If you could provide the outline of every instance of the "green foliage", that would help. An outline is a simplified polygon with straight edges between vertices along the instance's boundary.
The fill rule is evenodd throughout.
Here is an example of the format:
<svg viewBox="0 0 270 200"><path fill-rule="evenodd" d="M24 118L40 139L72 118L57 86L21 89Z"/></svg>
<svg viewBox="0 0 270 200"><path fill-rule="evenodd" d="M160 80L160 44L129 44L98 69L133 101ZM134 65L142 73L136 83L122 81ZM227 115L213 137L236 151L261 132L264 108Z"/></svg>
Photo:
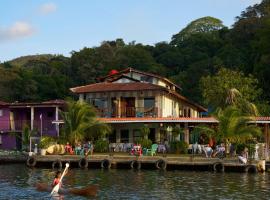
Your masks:
<svg viewBox="0 0 270 200"><path fill-rule="evenodd" d="M184 134L184 132L183 128L181 128L177 126L175 126L174 128L173 126L172 133L173 140L177 139L175 138L182 134Z"/></svg>
<svg viewBox="0 0 270 200"><path fill-rule="evenodd" d="M142 148L145 148L150 149L152 144L152 141L149 139L142 138L134 142L138 143L136 144L141 144Z"/></svg>
<svg viewBox="0 0 270 200"><path fill-rule="evenodd" d="M228 90L235 88L242 94L244 99L256 104L261 114L269 115L270 81L268 74L270 74L270 8L270 0L262 0L261 3L250 6L237 17L234 25L230 28L226 28L219 19L211 17L205 17L194 20L172 37L170 43L160 42L153 46L140 44L133 42L127 44L121 39L106 41L95 47L86 47L79 51L73 51L70 58L59 55L40 55L23 57L0 64L0 99L8 101L41 101L51 99L65 98L70 95L69 88L80 85L94 83L96 78L107 74L112 69L120 70L127 67L132 67L139 70L156 73L169 78L173 80L182 87L181 94L194 101L215 108L223 104L227 96ZM216 72L224 72L219 80L214 79ZM219 71L221 66L229 70Z"/></svg>
<svg viewBox="0 0 270 200"><path fill-rule="evenodd" d="M179 153L186 154L188 151L188 144L184 141L173 141L175 142L171 142L170 145L171 151L174 153Z"/></svg>
<svg viewBox="0 0 270 200"><path fill-rule="evenodd" d="M38 144L39 148L44 149L46 149L51 145L56 143L56 139L52 137L47 136L43 136L40 141L39 146Z"/></svg>
<svg viewBox="0 0 270 200"><path fill-rule="evenodd" d="M95 143L94 147L94 151L96 152L105 153L103 152L108 152L109 146L109 142L106 140L102 139L98 139Z"/></svg>
<svg viewBox="0 0 270 200"><path fill-rule="evenodd" d="M220 30L221 29L225 27L222 23L222 21L216 18L211 17L207 16L207 17L200 18L195 20L190 23L182 30L177 34L172 36L172 44L179 44L192 35L200 33L207 33Z"/></svg>
<svg viewBox="0 0 270 200"><path fill-rule="evenodd" d="M13 132L10 134L18 138L22 141L22 148L23 150L27 150L29 149L30 141L30 137L36 136L37 135L37 131L35 130L30 130L30 128L27 124L23 125L23 127L22 134L18 134L17 132Z"/></svg>
<svg viewBox="0 0 270 200"><path fill-rule="evenodd" d="M197 126L194 128L202 134L206 134L210 137L214 137L219 140L222 141L228 141L228 140L233 143L238 143L245 142L249 140L262 134L261 129L255 125L248 123L253 120L255 119L251 116L244 113L238 108L234 106L229 106L223 109L219 109L214 115L219 122L217 128L213 128L208 126L200 125L202 126Z"/></svg>
<svg viewBox="0 0 270 200"><path fill-rule="evenodd" d="M143 138L147 138L150 133L150 128L146 125L144 125L144 126L140 128L141 136L142 134Z"/></svg>
<svg viewBox="0 0 270 200"><path fill-rule="evenodd" d="M65 138L67 140L73 145L79 141L83 141L83 140L91 138L92 139L103 137L111 131L110 127L104 123L103 123L97 119L96 118L96 111L94 107L84 102L79 102L69 101L67 104L67 110L65 113L64 111L60 112L61 115L64 121L64 125L63 130L61 137Z"/></svg>
<svg viewBox="0 0 270 200"><path fill-rule="evenodd" d="M244 103L236 101L241 99L241 100L253 102L262 94L262 90L258 88L258 80L253 77L252 75L246 76L241 72L228 69L224 68L221 68L216 75L209 75L201 79L201 84L202 92L206 105L210 105L214 108L223 108L227 106L235 103L241 105ZM238 95L242 98L237 98Z"/></svg>

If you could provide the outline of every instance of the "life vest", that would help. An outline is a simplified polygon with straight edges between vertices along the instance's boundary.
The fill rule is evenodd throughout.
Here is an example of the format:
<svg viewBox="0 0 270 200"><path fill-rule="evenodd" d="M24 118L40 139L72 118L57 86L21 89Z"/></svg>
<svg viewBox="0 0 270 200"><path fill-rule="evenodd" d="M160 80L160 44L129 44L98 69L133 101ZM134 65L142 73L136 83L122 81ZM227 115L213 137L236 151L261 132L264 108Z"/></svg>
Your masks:
<svg viewBox="0 0 270 200"><path fill-rule="evenodd" d="M55 178L52 185L53 187L57 185L60 181L60 178Z"/></svg>

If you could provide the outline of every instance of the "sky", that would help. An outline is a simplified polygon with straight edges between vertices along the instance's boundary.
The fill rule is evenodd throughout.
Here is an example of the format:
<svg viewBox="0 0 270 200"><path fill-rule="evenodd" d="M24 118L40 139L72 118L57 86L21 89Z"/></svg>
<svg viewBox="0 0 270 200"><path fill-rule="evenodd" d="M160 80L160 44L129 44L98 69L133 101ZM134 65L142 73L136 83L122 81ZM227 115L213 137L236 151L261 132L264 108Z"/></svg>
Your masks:
<svg viewBox="0 0 270 200"><path fill-rule="evenodd" d="M85 47L99 46L102 41L107 40L114 40L121 37L127 43L133 41L140 43L152 45L158 42L165 41L169 42L173 34L177 33L193 20L207 16L218 18L223 21L224 25L230 27L235 21L235 17L240 15L248 6L261 2L261 0L50 0L0 0L0 62L7 61L21 56L43 54L61 54L69 57L71 51L78 51Z"/></svg>

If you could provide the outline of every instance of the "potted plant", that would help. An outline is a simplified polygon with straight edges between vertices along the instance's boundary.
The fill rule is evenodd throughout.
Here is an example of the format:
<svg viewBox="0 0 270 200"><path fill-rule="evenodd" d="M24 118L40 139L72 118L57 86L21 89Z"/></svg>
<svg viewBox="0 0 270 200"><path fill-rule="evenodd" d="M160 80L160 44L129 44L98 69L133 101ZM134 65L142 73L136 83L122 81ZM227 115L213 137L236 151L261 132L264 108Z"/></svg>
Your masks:
<svg viewBox="0 0 270 200"><path fill-rule="evenodd" d="M47 136L43 137L42 137L39 144L40 152L41 155L46 155L47 148L48 148L53 141L53 138L49 137L45 137Z"/></svg>

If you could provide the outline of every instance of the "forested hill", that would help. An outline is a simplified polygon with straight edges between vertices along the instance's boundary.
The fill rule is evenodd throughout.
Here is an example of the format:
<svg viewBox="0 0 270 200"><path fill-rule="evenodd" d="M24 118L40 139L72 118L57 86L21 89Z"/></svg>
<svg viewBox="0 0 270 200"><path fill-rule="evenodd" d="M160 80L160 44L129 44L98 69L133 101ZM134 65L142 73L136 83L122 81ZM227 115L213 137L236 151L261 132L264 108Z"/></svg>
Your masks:
<svg viewBox="0 0 270 200"><path fill-rule="evenodd" d="M114 41L103 41L99 47L86 47L77 52L73 51L70 58L59 55L42 55L22 57L11 61L0 64L0 100L13 101L40 101L49 99L64 98L70 95L68 89L71 87L95 82L95 78L107 74L111 69L115 69L119 70L128 67L132 67L139 70L147 71L167 77L171 79L183 88L182 94L201 104L205 104L201 90L201 78L210 75L216 74L219 69L223 67L231 70L237 70L242 72L246 75L251 74L258 80L258 87L263 89L263 93L254 101L263 101L268 103L270 96L270 14L270 0L263 0L262 3L249 7L239 15L231 28L225 27L220 20L212 17L206 17L195 20L178 33L172 33L172 37L170 42L161 42L151 46L133 42L126 44L121 38Z"/></svg>

